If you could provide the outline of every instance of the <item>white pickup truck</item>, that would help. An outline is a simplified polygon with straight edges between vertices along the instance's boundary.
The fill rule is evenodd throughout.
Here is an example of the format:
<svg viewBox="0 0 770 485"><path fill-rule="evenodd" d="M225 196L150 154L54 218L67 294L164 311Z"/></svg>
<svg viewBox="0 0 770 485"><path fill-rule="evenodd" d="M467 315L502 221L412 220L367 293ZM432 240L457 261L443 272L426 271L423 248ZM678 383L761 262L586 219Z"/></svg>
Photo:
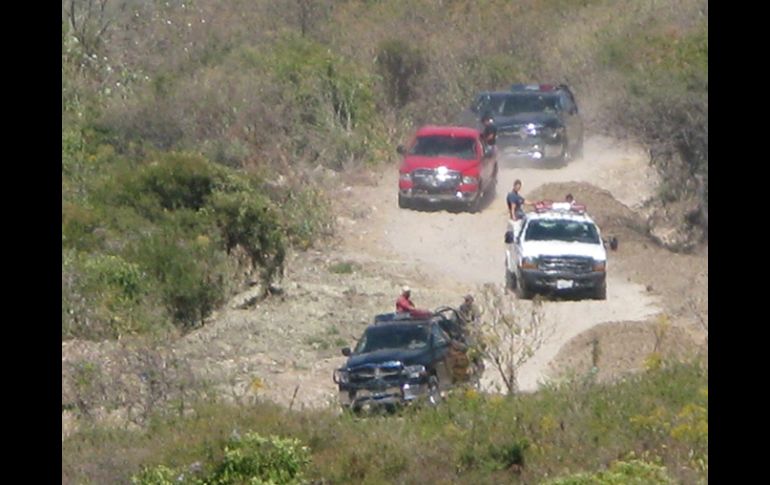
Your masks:
<svg viewBox="0 0 770 485"><path fill-rule="evenodd" d="M524 221L510 221L505 237L506 249L506 285L516 291L521 298L531 298L535 292L589 292L594 299L606 300L606 285L607 255L604 242L596 224L587 214L584 206L575 204L542 202L537 204L535 212L529 213Z"/></svg>

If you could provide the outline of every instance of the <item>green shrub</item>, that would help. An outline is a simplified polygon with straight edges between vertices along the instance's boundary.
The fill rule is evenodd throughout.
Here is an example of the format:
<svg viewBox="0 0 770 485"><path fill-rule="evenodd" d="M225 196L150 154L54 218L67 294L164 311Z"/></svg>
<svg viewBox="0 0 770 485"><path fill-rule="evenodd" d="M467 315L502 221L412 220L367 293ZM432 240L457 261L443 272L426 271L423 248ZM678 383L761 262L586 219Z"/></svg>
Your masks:
<svg viewBox="0 0 770 485"><path fill-rule="evenodd" d="M318 236L331 231L331 213L323 193L310 187L268 187L259 177L212 164L201 156L181 153L156 153L150 158L151 162L138 165L123 161L111 167L116 176L92 181L95 190L89 195L89 202L64 202L62 210L62 248L73 248L82 252L105 251L114 254L107 259L94 254L73 259L81 262L70 266L68 282L63 292L63 335L87 334L114 335L153 326L147 321L141 324L129 315L158 315L151 306L161 301L171 320L184 329L198 325L241 284L235 276L238 262L227 255L238 246L245 250L254 269L259 269L265 281L270 281L282 268L287 243L308 248ZM132 287L130 269L150 276L141 291L146 296L152 287L153 298L136 298L138 289ZM81 263L95 258L87 267ZM90 306L88 317L82 312ZM117 266L107 267L113 261Z"/></svg>
<svg viewBox="0 0 770 485"><path fill-rule="evenodd" d="M131 483L134 485L176 485L179 483L177 479L179 475L176 471L163 465L159 465L152 467L144 467L141 472L131 477Z"/></svg>
<svg viewBox="0 0 770 485"><path fill-rule="evenodd" d="M94 254L96 255L85 260L85 271L95 285L103 287L109 287L114 288L120 292L121 297L131 301L135 301L140 298L145 291L143 284L143 273L140 268L136 264L128 262L119 256Z"/></svg>
<svg viewBox="0 0 770 485"><path fill-rule="evenodd" d="M307 249L315 243L316 239L333 234L334 218L328 197L325 192L311 184L298 183L291 187L267 191L271 199L275 202L275 206L280 208L280 216L285 232L287 243L301 249Z"/></svg>
<svg viewBox="0 0 770 485"><path fill-rule="evenodd" d="M193 240L181 239L176 231L167 229L139 241L134 251L135 257L157 281L161 297L174 322L186 330L201 324L216 306L222 303L224 298L224 278L226 274L224 256L219 252L205 235Z"/></svg>
<svg viewBox="0 0 770 485"><path fill-rule="evenodd" d="M665 467L639 460L632 459L627 461L617 461L612 464L609 469L591 474L579 473L566 477L544 482L545 485L672 485L678 483L669 477Z"/></svg>
<svg viewBox="0 0 770 485"><path fill-rule="evenodd" d="M224 457L222 461L215 469L209 481L212 485L234 485L243 483L264 484L302 484L303 474L306 467L310 462L309 449L296 439L273 436L265 438L256 433L250 432L239 438L232 438L225 448Z"/></svg>
<svg viewBox="0 0 770 485"><path fill-rule="evenodd" d="M418 49L401 39L391 39L383 42L378 46L376 62L379 73L383 80L388 101L393 108L402 108L415 97L415 87L421 75L426 71L427 63Z"/></svg>
<svg viewBox="0 0 770 485"><path fill-rule="evenodd" d="M205 205L214 188L218 174L213 165L204 158L196 155L176 153L167 153L159 156L148 165L142 167L133 183L125 193L125 201L130 203L133 198L149 195L155 199L161 208L167 210L188 209L199 210Z"/></svg>
<svg viewBox="0 0 770 485"><path fill-rule="evenodd" d="M473 69L480 73L479 77L484 80L484 87L488 89L498 89L506 86L512 83L512 80L526 79L525 69L522 69L521 61L517 57L507 54L495 54L478 58L474 57L472 63Z"/></svg>
<svg viewBox="0 0 770 485"><path fill-rule="evenodd" d="M93 209L83 205L67 202L63 202L62 207L62 247L73 248L80 250L96 250L102 247L105 240L104 234L99 233L96 231L100 226L101 221Z"/></svg>
<svg viewBox="0 0 770 485"><path fill-rule="evenodd" d="M355 263L344 261L346 262L338 262L330 265L329 270L330 272L338 274L352 274L356 270L357 266Z"/></svg>
<svg viewBox="0 0 770 485"><path fill-rule="evenodd" d="M253 267L261 269L264 281L271 281L274 275L282 270L286 252L282 228L278 215L271 205L269 200L255 192L239 192L235 193L218 193L213 197L212 206L215 215L222 232L226 249L229 251L240 245L250 257Z"/></svg>
<svg viewBox="0 0 770 485"><path fill-rule="evenodd" d="M503 445L493 446L490 447L489 456L498 466L501 469L507 469L515 465L518 466L524 466L524 453L529 443L516 441L511 443L510 442Z"/></svg>
<svg viewBox="0 0 770 485"><path fill-rule="evenodd" d="M698 22L688 31L672 28L662 31L658 28L644 29L606 43L602 48L602 56L607 66L622 73L628 94L625 103L618 103L613 116L620 126L633 133L650 148L652 159L665 181L660 188L660 197L666 202L696 197L699 204L697 213L691 215L689 223L703 227L707 239L708 221L708 27L706 22Z"/></svg>
<svg viewBox="0 0 770 485"><path fill-rule="evenodd" d="M164 330L164 321L153 308L156 303L152 290L153 282L147 280L140 266L117 255L108 255L100 253L81 253L71 250L63 249L62 256L62 338L78 338L93 339L116 338L122 335Z"/></svg>

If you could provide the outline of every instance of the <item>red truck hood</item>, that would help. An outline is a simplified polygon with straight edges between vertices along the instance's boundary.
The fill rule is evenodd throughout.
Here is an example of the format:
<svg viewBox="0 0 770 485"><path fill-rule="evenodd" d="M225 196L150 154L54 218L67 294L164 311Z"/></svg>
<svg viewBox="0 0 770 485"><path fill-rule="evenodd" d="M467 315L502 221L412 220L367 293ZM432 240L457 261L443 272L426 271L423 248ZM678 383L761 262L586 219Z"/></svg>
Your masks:
<svg viewBox="0 0 770 485"><path fill-rule="evenodd" d="M449 157L427 157L410 155L404 159L401 168L402 172L406 171L410 172L415 169L420 168L435 168L444 166L451 170L456 170L462 172L479 165L479 160L472 160Z"/></svg>

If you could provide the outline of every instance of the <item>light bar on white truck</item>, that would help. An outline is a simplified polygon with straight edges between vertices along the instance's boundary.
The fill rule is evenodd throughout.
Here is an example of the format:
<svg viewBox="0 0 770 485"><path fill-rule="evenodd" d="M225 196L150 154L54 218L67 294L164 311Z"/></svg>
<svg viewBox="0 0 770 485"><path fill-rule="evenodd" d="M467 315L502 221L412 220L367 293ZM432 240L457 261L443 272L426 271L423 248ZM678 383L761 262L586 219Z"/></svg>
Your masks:
<svg viewBox="0 0 770 485"><path fill-rule="evenodd" d="M568 202L555 202L548 200L543 200L535 203L535 210L537 213L541 213L549 211L570 212L580 214L584 214L586 211L586 206L583 204L572 203Z"/></svg>

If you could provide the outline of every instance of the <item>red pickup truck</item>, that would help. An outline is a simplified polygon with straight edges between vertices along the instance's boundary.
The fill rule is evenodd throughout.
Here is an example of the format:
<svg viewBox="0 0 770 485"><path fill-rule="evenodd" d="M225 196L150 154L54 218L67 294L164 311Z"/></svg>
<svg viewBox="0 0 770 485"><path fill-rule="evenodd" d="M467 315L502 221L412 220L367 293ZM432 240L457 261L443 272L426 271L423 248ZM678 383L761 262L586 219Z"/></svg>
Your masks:
<svg viewBox="0 0 770 485"><path fill-rule="evenodd" d="M399 188L398 199L399 207L404 208L413 206L415 202L442 203L459 205L473 212L478 211L485 195L493 192L497 182L498 167L495 150L482 142L479 131L473 128L450 126L434 126L430 125L421 127L406 146L399 145L398 152L404 156L399 171Z"/></svg>

